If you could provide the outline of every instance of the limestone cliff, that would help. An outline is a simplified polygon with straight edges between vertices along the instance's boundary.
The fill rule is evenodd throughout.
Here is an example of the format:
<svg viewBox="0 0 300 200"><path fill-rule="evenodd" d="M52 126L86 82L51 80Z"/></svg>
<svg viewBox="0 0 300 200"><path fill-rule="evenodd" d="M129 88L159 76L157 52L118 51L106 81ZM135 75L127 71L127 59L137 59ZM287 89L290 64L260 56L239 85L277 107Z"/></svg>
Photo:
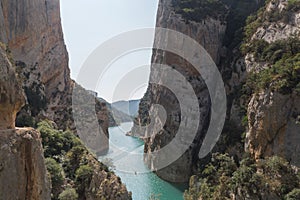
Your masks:
<svg viewBox="0 0 300 200"><path fill-rule="evenodd" d="M0 101L1 105L0 110L1 114L0 125L0 130L11 129L15 129L15 120L17 112L21 109L25 102L24 94L19 81L16 76L15 70L12 64L9 59L9 55L6 53L7 49L3 43L0 47L0 84Z"/></svg>
<svg viewBox="0 0 300 200"><path fill-rule="evenodd" d="M22 80L23 87L26 95L26 104L17 116L17 124L20 126L36 126L35 122L46 118L55 121L58 126L64 130L68 128L76 131L72 113L72 94L73 90L76 86L80 87L70 78L70 71L68 65L68 55L64 41L60 16L60 4L58 0L27 0L17 1L1 0L0 19L0 29L1 27L0 41L7 46L15 62L17 72ZM97 103L96 110L97 120L105 135L108 135L108 123L106 123L107 113L106 105L95 99ZM88 134L92 131L92 127L87 126L84 134ZM107 148L108 142L104 141ZM96 153L102 150L96 149Z"/></svg>
<svg viewBox="0 0 300 200"><path fill-rule="evenodd" d="M0 86L1 90L0 111L1 120L0 118L0 199L29 199L37 200L42 199L50 199L50 184L45 166L43 152L40 135L37 131L29 128L25 129L19 129L15 130L15 122L16 114L24 104L25 100L20 81L16 75L15 68L11 62L11 55L7 54L7 49L1 45L0 50L0 69L1 73Z"/></svg>
<svg viewBox="0 0 300 200"><path fill-rule="evenodd" d="M17 70L22 78L24 90L27 98L26 105L18 115L18 122L21 121L20 125L28 125L21 123L31 118L42 119L47 118L56 122L60 128L64 129L68 128L75 129L72 114L72 91L76 84L70 79L70 70L68 66L68 55L64 41L60 16L60 5L58 0L25 0L17 1L1 0L0 19L0 28L1 30L0 41L8 46L17 67ZM98 107L97 114L103 118L107 115L106 108ZM108 125L101 123L102 129L108 134L107 130Z"/></svg>
<svg viewBox="0 0 300 200"><path fill-rule="evenodd" d="M201 44L218 66L225 80L228 93L232 93L236 90L230 88L229 81L231 77L232 71L228 66L236 58L232 56L233 49L232 44L239 42L238 38L233 38L237 33L242 25L247 15L258 8L258 2L250 1L244 1L237 3L234 1L189 1L161 0L158 7L156 27L171 29L186 34ZM210 99L207 88L200 74L185 60L169 52L164 52L157 50L153 50L152 63L165 64L171 66L185 76L193 88L197 96L201 114L198 131L191 147L175 162L165 168L155 171L159 176L166 180L174 182L183 182L188 180L198 160L198 155L200 148L208 127L210 115ZM146 93L140 104L139 116L135 122L142 124L150 122L147 116L150 105L155 104L160 104L166 109L168 117L162 131L156 133L152 130L148 130L144 135L152 136L145 142L145 161L152 170L156 170L156 158L151 156L149 153L156 151L167 145L175 136L180 123L180 105L175 95L186 95L186 88L182 87L174 94L169 90L165 88L150 84ZM151 66L151 71L150 78L157 80L163 79L167 74L157 72L155 68ZM164 42L157 34L155 38L155 43ZM199 58L194 58L200 63ZM187 131L191 127L185 127ZM232 102L230 101L229 110ZM191 109L194 105L190 105ZM133 128L132 132L136 131Z"/></svg>
<svg viewBox="0 0 300 200"><path fill-rule="evenodd" d="M299 120L299 109L300 73L299 69L300 51L299 17L300 7L300 1L276 0L266 0L265 5L259 11L248 17L247 24L244 28L243 41L241 48L236 48L229 62L232 64L226 66L231 74L225 81L231 104L228 115L231 128L225 127L223 132L228 134L224 134L226 142L220 141L226 148L216 150L226 154L215 153L211 157L209 163L202 166L190 180L190 188L185 194L185 199L215 199L221 197L225 199L300 199L299 165L299 135L300 131ZM245 146L245 149L237 148L237 144Z"/></svg>
<svg viewBox="0 0 300 200"><path fill-rule="evenodd" d="M299 119L299 107L300 103L299 86L299 55L300 51L299 47L300 33L300 12L299 3L295 2L293 3L284 0L270 1L266 6L263 17L260 13L262 23L252 31L254 32L249 42L264 44L263 50L263 54L272 54L274 58L261 59L265 56L259 55L256 51L250 50L246 56L246 67L248 72L254 72L258 77L256 78L257 84L261 83L260 74L266 79L270 78L270 82L267 83L262 87L255 91L251 98L248 108L249 131L247 133L246 147L257 159L275 155L279 155L295 165L300 166L300 161L299 157L300 149L299 143L300 139L299 134L300 130ZM275 70L275 73L265 73L270 70ZM281 54L277 54L280 47ZM275 46L280 43L279 48ZM287 75L284 71L291 74ZM274 18L276 14L278 18Z"/></svg>
<svg viewBox="0 0 300 200"><path fill-rule="evenodd" d="M201 115L201 120L199 123L199 130L197 135L191 148L175 162L167 167L156 172L159 176L166 180L174 182L186 182L191 174L192 168L200 148L201 141L205 134L205 130L207 127L210 110L209 105L210 100L209 98L208 91L201 77L190 64L178 56L168 52L154 51L152 59L152 63L166 64L172 66L190 80L193 88L197 95L199 103ZM219 61L221 52L222 42L225 34L226 26L223 22L218 19L212 17L208 17L202 21L199 22L191 21L187 24L185 20L180 14L175 13L171 0L163 0L159 2L156 26L170 29L187 34L198 42L208 51L215 62ZM178 94L173 94L168 88L158 87L150 84L147 94L150 96L143 99L149 98L148 104L160 104L166 109L168 118L163 130L158 133L151 133L155 130L147 130L150 132L145 134L152 136L145 142L145 151L146 153L145 159L149 167L156 171L155 163L157 162L156 158L146 154L148 153L159 150L168 144L176 134L180 121L176 120L176 116L180 116L180 106L175 95L186 94L186 88L179 88ZM151 68L151 79L159 80L167 74L157 73L155 68ZM157 34L155 42L162 42ZM193 109L193 105L189 106Z"/></svg>
<svg viewBox="0 0 300 200"><path fill-rule="evenodd" d="M66 104L62 94L69 92L71 85L70 72L68 66L68 56L64 42L60 19L59 0L46 0L42 1L38 0L33 1L29 0L15 1L1 0L0 20L2 36L0 41L8 45L14 59L23 73L26 73L24 86L28 97L29 102L32 95L27 94L40 92L40 101L43 101L37 111L32 114L37 115L40 110L46 110L49 117L54 118L57 111L63 108L59 108ZM34 85L39 85L39 88L35 89ZM41 102L35 102L36 104Z"/></svg>
<svg viewBox="0 0 300 200"><path fill-rule="evenodd" d="M86 182L77 181L77 189L81 199L131 199L131 195L118 177L108 170L106 166L102 165L88 149L81 142L76 135L81 135L84 142L91 143L90 149L95 153L102 153L108 150L108 128L109 124L107 107L104 102L101 102L94 97L90 97L89 92L70 79L68 63L68 56L64 42L60 17L59 0L0 0L0 70L1 74L0 87L0 148L0 199L47 200L51 198L56 200L63 189L68 189L69 178L61 179L63 172L53 170L61 169L63 164L61 159L66 153L66 148L74 150L76 156L76 149L68 139L72 138L75 143L80 145L77 150L82 151L82 159L67 166L72 169L69 174L73 179L78 176L75 170L82 166L89 172L88 176L79 178L88 178ZM80 114L86 115L85 122L93 121L93 126L89 126L85 123L77 133L73 117L72 100L72 93L74 88L79 88L82 100L86 97L93 101L95 115L91 116L88 109ZM54 131L47 127L46 133L52 133L50 137L45 137L45 133L28 128L14 130L15 124L15 117L25 102L25 105L18 115L17 124L27 127L32 126L37 126L37 122L46 119L53 121L57 129L69 131L65 139L64 131ZM106 139L92 137L100 129L105 133L100 135ZM54 197L51 190L56 190L56 183L63 180ZM49 149L59 153L48 155ZM48 142L49 146L42 148L42 143ZM47 167L49 175L45 167L44 154L45 153ZM51 176L51 188L47 177ZM56 174L60 179L52 179ZM65 145L63 151L60 141ZM43 139L41 142L40 134Z"/></svg>
<svg viewBox="0 0 300 200"><path fill-rule="evenodd" d="M277 92L274 92L267 90L252 96L248 109L249 130L247 134L247 144L246 148L258 159L268 157L274 155L278 155L290 161L292 165L300 166L300 161L299 156L300 148L299 144L300 138L299 134L300 130L299 119L299 112L300 98L299 94L283 95Z"/></svg>
<svg viewBox="0 0 300 200"><path fill-rule="evenodd" d="M14 129L0 131L0 144L1 148L0 155L0 199L4 199L11 200L15 199L34 200L39 200L41 199L50 200L51 189L50 188L50 181L45 166L43 152L40 135L35 129L28 128L14 130Z"/></svg>

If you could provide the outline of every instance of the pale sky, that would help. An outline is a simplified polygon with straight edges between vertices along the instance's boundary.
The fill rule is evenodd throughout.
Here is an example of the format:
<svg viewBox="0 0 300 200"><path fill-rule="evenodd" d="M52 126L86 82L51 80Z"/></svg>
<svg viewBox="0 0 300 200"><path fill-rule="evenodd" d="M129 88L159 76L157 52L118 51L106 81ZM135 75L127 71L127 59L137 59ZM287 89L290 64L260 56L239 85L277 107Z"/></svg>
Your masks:
<svg viewBox="0 0 300 200"><path fill-rule="evenodd" d="M71 76L75 81L81 67L90 54L100 45L104 42L113 37L124 32L142 28L155 27L155 23L158 0L60 0L62 21L64 36L70 59ZM101 84L96 89L100 96L110 102L125 99L132 99L141 98L146 89L146 85L142 86L136 85L135 89L132 89L131 94L119 92L117 96L111 96L115 86L128 70L140 65L150 64L151 53L150 49L133 53L115 62L110 69L108 75L101 80ZM149 76L149 70L138 75L142 79L147 83Z"/></svg>

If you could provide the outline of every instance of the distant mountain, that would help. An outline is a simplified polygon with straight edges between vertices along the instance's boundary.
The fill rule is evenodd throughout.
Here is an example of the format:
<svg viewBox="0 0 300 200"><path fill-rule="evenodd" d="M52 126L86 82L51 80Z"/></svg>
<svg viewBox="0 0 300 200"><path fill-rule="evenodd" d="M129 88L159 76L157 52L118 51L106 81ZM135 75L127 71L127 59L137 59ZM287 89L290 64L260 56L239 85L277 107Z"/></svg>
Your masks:
<svg viewBox="0 0 300 200"><path fill-rule="evenodd" d="M119 125L120 123L127 122L131 122L133 121L133 117L132 117L126 113L121 111L122 110L117 109L105 100L103 98L99 98L98 96L98 100L105 103L108 109L109 125L111 127Z"/></svg>
<svg viewBox="0 0 300 200"><path fill-rule="evenodd" d="M138 112L140 100L130 100L128 101L118 101L111 104L112 106L113 107L118 110L132 117L136 117L138 114Z"/></svg>

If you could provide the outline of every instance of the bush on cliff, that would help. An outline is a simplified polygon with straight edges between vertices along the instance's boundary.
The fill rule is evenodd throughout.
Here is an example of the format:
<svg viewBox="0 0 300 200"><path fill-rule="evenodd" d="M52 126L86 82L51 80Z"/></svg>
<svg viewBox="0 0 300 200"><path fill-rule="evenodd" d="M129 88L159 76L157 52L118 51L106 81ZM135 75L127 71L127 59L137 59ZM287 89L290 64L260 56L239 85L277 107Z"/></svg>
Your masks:
<svg viewBox="0 0 300 200"><path fill-rule="evenodd" d="M62 167L54 159L50 158L46 158L45 161L46 166L47 170L50 174L51 178L52 190L53 199L57 199L58 197L58 196L62 190L62 186L64 182L64 178L63 171Z"/></svg>
<svg viewBox="0 0 300 200"><path fill-rule="evenodd" d="M78 195L75 189L71 188L68 188L62 192L59 196L58 199L61 200L78 200Z"/></svg>
<svg viewBox="0 0 300 200"><path fill-rule="evenodd" d="M282 199L289 197L290 198L299 195L300 179L297 175L296 170L292 168L290 164L282 158L276 156L264 159L257 162L248 157L244 158L241 162L235 163L233 159L226 154L217 154L212 155L211 161L204 169L200 170L198 175L193 177L190 182L190 186L189 190L185 192L184 196L186 200L201 199L230 199L233 195L237 197L247 197L255 199L265 199L267 196L272 195Z"/></svg>

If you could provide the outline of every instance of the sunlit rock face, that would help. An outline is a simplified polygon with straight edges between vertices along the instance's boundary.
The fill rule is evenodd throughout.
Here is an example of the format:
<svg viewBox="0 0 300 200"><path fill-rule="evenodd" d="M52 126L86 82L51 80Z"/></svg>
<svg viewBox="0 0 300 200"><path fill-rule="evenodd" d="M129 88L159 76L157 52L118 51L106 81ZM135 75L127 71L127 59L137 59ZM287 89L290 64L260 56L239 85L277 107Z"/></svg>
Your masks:
<svg viewBox="0 0 300 200"><path fill-rule="evenodd" d="M1 199L32 199L36 200L41 199L50 200L50 184L44 162L43 152L40 135L36 130L30 128L22 129L15 129L15 121L17 113L25 103L25 99L21 83L16 73L15 68L11 63L12 59L11 55L7 53L7 49L1 45L0 50L0 133L0 189Z"/></svg>
<svg viewBox="0 0 300 200"><path fill-rule="evenodd" d="M0 116L0 130L11 129L15 129L15 120L17 112L21 109L25 102L24 94L22 88L18 79L17 78L15 70L10 61L8 56L6 52L5 46L0 48L0 105L1 103L0 111L1 115Z"/></svg>
<svg viewBox="0 0 300 200"><path fill-rule="evenodd" d="M246 139L246 150L250 152L256 159L264 158L269 156L278 155L284 158L293 164L299 167L300 163L299 155L300 151L300 147L299 143L300 139L300 122L299 124L300 116L300 94L295 90L283 94L279 91L275 91L267 87L262 89L259 93L252 94L251 100L248 105L247 114L249 122L248 124L249 128ZM262 40L271 44L277 41L282 41L294 37L299 38L300 30L300 10L288 10L288 18L280 19L270 22L266 20L257 29L252 37L250 42L254 40ZM247 71L255 71L260 74L262 70L274 67L267 60L264 62L257 62L254 57L255 52L251 52L246 55L245 61ZM265 13L281 13L288 7L288 0L279 0L277 1L270 1L266 6Z"/></svg>
<svg viewBox="0 0 300 200"><path fill-rule="evenodd" d="M0 130L0 144L1 148L0 155L0 193L2 199L28 199L37 200L42 199L47 200L51 200L51 193L50 180L47 173L44 161L43 152L40 135L36 130L29 128L22 129Z"/></svg>
<svg viewBox="0 0 300 200"><path fill-rule="evenodd" d="M0 17L0 41L7 47L10 52L19 75L23 86L26 97L26 104L17 115L17 125L19 121L22 127L24 119L30 119L34 118L36 121L47 118L55 122L60 129L70 129L76 131L76 125L74 122L72 108L72 94L73 90L77 84L70 78L70 70L68 64L68 55L63 36L60 14L60 4L58 0L23 0L19 1L1 0ZM97 129L103 130L104 135L108 136L108 126L107 119L108 111L105 104L101 103L98 99L95 99ZM86 126L85 133L87 134L91 133L95 127ZM102 141L104 146L98 148L103 149L108 148L108 139Z"/></svg>

